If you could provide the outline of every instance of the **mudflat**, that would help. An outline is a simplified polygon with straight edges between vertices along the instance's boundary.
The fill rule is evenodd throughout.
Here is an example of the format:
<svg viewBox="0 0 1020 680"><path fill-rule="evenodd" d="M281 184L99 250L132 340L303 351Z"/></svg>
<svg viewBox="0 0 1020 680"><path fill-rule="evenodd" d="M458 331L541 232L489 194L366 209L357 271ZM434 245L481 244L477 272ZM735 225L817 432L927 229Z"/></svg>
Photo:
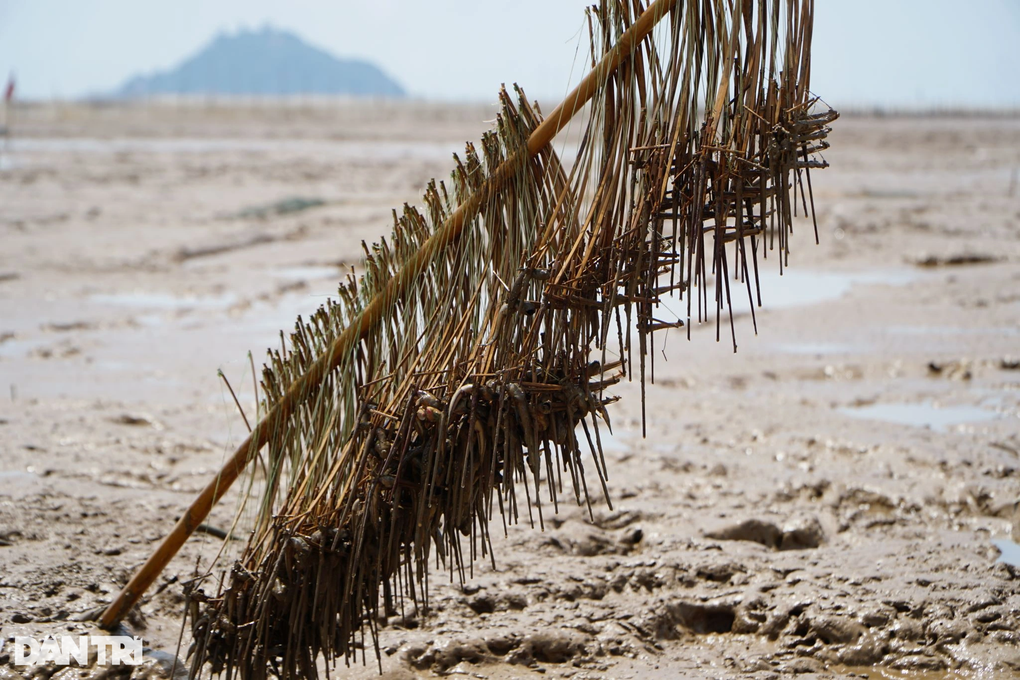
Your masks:
<svg viewBox="0 0 1020 680"><path fill-rule="evenodd" d="M606 448L611 506L596 492L590 509L563 496L556 514L546 505L543 526L494 526L495 561L479 560L461 574L440 563L432 568L428 613L404 606L380 627L381 664L388 677L693 677L1001 677L1020 672L1020 549L1011 540L1020 468L1020 118L999 116L845 116L834 124L828 170L812 173L819 246L811 219L798 220L788 263L774 250L759 262L761 307L749 305L745 284L733 282L734 316L657 336L654 377L642 414L639 384L620 384ZM247 432L219 370L233 386L249 420L256 417L251 369L300 315L312 313L361 259L361 244L389 234L391 209L414 201L429 178L447 176L451 153L486 130L494 106L310 101L228 103L173 102L130 105L22 105L0 159L0 619L3 637L90 630L81 614L110 601ZM242 543L201 532L190 540L125 623L153 649L175 652L184 612L183 583L206 572L221 549L221 570ZM229 531L239 498L234 490L206 521ZM341 672L356 678L379 674L369 640L364 664ZM18 677L0 650L0 677ZM686 300L667 303L683 319Z"/></svg>

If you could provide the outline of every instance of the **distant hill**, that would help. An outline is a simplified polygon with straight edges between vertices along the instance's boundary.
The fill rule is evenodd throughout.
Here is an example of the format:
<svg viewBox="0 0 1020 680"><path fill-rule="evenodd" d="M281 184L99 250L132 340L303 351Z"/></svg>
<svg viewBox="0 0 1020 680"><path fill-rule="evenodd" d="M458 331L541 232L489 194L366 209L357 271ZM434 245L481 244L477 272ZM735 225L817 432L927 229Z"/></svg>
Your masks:
<svg viewBox="0 0 1020 680"><path fill-rule="evenodd" d="M258 31L241 31L235 35L220 34L207 46L172 70L134 77L112 94L117 97L132 97L165 94L264 95L320 94L364 96L401 97L406 93L401 86L373 64L358 60L339 59L325 51L308 44L292 33L267 27Z"/></svg>

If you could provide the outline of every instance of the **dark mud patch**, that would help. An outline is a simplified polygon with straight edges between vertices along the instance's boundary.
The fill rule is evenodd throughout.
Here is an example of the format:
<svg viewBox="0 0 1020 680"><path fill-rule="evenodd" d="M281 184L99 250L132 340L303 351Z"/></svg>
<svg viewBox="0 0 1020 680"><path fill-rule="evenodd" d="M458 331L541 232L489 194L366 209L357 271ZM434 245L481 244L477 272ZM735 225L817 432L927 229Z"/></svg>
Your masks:
<svg viewBox="0 0 1020 680"><path fill-rule="evenodd" d="M146 414L138 414L124 413L109 419L111 423L122 425L137 427L151 427L159 430L164 429L162 425L152 417Z"/></svg>
<svg viewBox="0 0 1020 680"><path fill-rule="evenodd" d="M225 216L229 219L257 219L264 220L274 217L278 217L296 214L315 208L327 205L326 201L319 198L297 197L289 197L272 203L245 208L233 214Z"/></svg>
<svg viewBox="0 0 1020 680"><path fill-rule="evenodd" d="M989 264L1001 262L1005 258L987 253L979 253L963 252L946 255L940 255L928 254L917 257L912 261L916 266L924 268L934 268Z"/></svg>
<svg viewBox="0 0 1020 680"><path fill-rule="evenodd" d="M95 323L84 321L75 321L71 322L53 322L44 324L40 327L43 331L60 333L65 332L77 332L94 330L98 327Z"/></svg>

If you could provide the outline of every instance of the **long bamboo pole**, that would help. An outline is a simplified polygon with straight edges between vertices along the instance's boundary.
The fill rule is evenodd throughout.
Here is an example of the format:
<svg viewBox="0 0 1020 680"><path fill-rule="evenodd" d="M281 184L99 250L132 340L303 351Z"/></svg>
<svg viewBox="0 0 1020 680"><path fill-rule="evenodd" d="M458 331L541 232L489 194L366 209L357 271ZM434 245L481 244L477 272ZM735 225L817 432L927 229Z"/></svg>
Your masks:
<svg viewBox="0 0 1020 680"><path fill-rule="evenodd" d="M333 342L327 352L320 356L304 375L297 380L237 449L216 477L199 495L150 557L137 571L99 619L99 625L107 630L116 626L158 576L262 447L269 441L271 434L283 425L296 407L314 394L325 378L370 330L374 328L438 254L457 240L463 230L466 218L507 181L523 159L518 156L505 161L472 197L462 204L407 262L404 267ZM530 135L527 147L527 159L536 157L595 94L608 77L680 0L656 0L620 38L616 45Z"/></svg>

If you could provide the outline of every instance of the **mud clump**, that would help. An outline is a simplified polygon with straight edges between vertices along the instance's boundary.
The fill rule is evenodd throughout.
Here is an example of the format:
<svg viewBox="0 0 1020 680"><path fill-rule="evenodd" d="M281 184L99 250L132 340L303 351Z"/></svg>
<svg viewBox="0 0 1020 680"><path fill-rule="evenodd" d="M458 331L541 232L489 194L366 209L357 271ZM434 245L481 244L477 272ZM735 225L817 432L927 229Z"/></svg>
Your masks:
<svg viewBox="0 0 1020 680"><path fill-rule="evenodd" d="M771 522L759 519L748 519L713 530L706 531L704 535L708 538L727 541L747 541L757 543L772 549L783 550L800 550L817 548L825 541L825 531L816 517L796 519L786 523L782 528Z"/></svg>
<svg viewBox="0 0 1020 680"><path fill-rule="evenodd" d="M741 522L723 527L719 529L705 532L705 537L717 540L738 541L748 541L758 543L770 548L778 548L782 539L782 531L773 523L758 519L749 519Z"/></svg>
<svg viewBox="0 0 1020 680"><path fill-rule="evenodd" d="M725 602L704 602L680 601L665 604L656 611L649 614L642 622L640 627L646 634L649 639L655 641L680 639L684 633L699 635L714 633L729 633L733 630L737 615L735 604Z"/></svg>
<svg viewBox="0 0 1020 680"><path fill-rule="evenodd" d="M436 672L442 673L463 662L478 664L494 661L498 658L491 653L483 640L479 638L466 639L438 640L428 647L416 646L408 648L404 654L405 661L411 666L419 670L430 669Z"/></svg>
<svg viewBox="0 0 1020 680"><path fill-rule="evenodd" d="M813 517L794 520L784 525L778 550L796 550L815 549L822 545L825 540L824 530L819 520Z"/></svg>
<svg viewBox="0 0 1020 680"><path fill-rule="evenodd" d="M823 616L811 619L810 624L810 632L815 635L825 644L844 643L854 643L864 634L864 627L855 621L842 617L829 617Z"/></svg>
<svg viewBox="0 0 1020 680"><path fill-rule="evenodd" d="M409 647L404 650L403 659L406 664L418 670L431 670L438 673L444 673L460 664L481 665L500 662L516 665L534 666L540 663L560 664L567 663L588 655L589 638L579 634L560 631L541 631L524 635L516 634L495 635L484 638L460 638L448 641L439 640L427 646L419 645Z"/></svg>
<svg viewBox="0 0 1020 680"><path fill-rule="evenodd" d="M736 616L733 606L724 604L703 604L679 603L671 612L679 624L685 628L697 634L720 633L728 633L732 631Z"/></svg>
<svg viewBox="0 0 1020 680"><path fill-rule="evenodd" d="M536 663L555 663L560 664L568 662L586 653L586 641L583 637L559 631L547 631L527 635L522 641L520 645L507 656L507 662L532 666Z"/></svg>
<svg viewBox="0 0 1020 680"><path fill-rule="evenodd" d="M838 652L837 657L842 664L849 666L873 666L882 660L888 651L888 644L879 637L866 633L860 636L856 641L846 646Z"/></svg>
<svg viewBox="0 0 1020 680"><path fill-rule="evenodd" d="M482 592L468 599L463 603L476 614L491 614L501 611L519 611L527 608L528 604L526 595L520 592L505 592L497 594Z"/></svg>

